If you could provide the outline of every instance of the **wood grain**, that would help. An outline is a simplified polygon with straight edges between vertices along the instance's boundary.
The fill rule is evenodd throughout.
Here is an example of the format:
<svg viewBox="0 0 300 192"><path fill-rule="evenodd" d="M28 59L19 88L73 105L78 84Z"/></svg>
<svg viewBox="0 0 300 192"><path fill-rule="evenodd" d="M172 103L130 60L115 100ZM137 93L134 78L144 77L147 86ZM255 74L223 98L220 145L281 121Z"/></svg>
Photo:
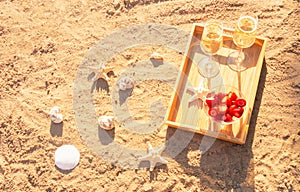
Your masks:
<svg viewBox="0 0 300 192"><path fill-rule="evenodd" d="M202 134L239 144L244 144L246 140L247 134L255 99L258 84L265 52L267 39L261 37L257 37L254 45L244 50L251 58L250 63L247 70L240 72L236 72L232 70L226 65L227 61L227 56L236 48L232 40L233 29L225 28L223 36L223 47L219 50L218 54L214 56L220 65L220 71L219 75L206 81L208 86L215 87L222 85L235 88L243 93L243 95L247 102L243 117L238 121L230 125L224 125L211 121L202 107L202 102L200 101L192 105L188 105L188 101L191 96L186 90L188 86L198 87L199 81L204 78L197 72L196 64L201 58L205 57L200 48L199 44L204 26L203 24L194 24L187 45L185 53L177 80L176 85L176 91L173 93L166 117L165 122L168 126Z"/></svg>

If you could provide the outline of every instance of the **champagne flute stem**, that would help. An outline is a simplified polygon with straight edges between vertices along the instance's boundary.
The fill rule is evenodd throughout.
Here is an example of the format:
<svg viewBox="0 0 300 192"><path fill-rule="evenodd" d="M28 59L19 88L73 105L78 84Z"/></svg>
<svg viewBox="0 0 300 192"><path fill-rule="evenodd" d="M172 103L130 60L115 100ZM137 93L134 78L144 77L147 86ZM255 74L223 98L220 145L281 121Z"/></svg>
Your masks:
<svg viewBox="0 0 300 192"><path fill-rule="evenodd" d="M241 63L243 62L244 58L243 48L241 48L238 53L238 57L236 58L236 62L238 71L240 71L241 67Z"/></svg>
<svg viewBox="0 0 300 192"><path fill-rule="evenodd" d="M212 66L212 56L210 53L208 63L206 65L206 70L208 78L210 78L211 74Z"/></svg>

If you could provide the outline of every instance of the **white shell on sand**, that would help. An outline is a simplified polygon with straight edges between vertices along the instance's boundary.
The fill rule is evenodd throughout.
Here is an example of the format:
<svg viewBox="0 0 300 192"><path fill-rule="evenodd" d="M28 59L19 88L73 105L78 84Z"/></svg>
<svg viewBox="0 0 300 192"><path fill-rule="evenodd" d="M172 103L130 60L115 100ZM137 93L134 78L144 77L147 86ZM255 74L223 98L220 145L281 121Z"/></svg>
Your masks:
<svg viewBox="0 0 300 192"><path fill-rule="evenodd" d="M133 80L129 77L122 77L118 82L119 89L122 90L130 89L134 87L134 84Z"/></svg>
<svg viewBox="0 0 300 192"><path fill-rule="evenodd" d="M163 60L163 56L158 53L153 53L150 57L150 59L161 60Z"/></svg>
<svg viewBox="0 0 300 192"><path fill-rule="evenodd" d="M78 165L80 158L80 154L76 147L75 147L72 145L63 145L56 150L55 155L55 165L62 170L70 170L74 168Z"/></svg>
<svg viewBox="0 0 300 192"><path fill-rule="evenodd" d="M101 116L100 118L99 116L98 122L100 127L106 130L110 130L114 128L115 127L114 124L114 117L112 116Z"/></svg>
<svg viewBox="0 0 300 192"><path fill-rule="evenodd" d="M59 107L57 106L53 107L50 111L50 118L52 122L57 123L61 123L63 120L63 115L59 112L61 111Z"/></svg>

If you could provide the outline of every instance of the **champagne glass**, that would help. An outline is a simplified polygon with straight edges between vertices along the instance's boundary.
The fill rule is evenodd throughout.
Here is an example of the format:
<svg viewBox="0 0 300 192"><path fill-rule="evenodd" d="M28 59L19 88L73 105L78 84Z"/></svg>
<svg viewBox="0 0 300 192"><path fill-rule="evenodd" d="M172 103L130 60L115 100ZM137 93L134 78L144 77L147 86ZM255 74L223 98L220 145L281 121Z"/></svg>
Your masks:
<svg viewBox="0 0 300 192"><path fill-rule="evenodd" d="M205 24L202 36L200 43L201 50L208 56L201 59L197 64L198 71L203 77L208 78L212 78L218 75L219 71L219 66L217 62L212 58L218 51L222 46L223 42L223 27L221 23L215 20L210 20Z"/></svg>
<svg viewBox="0 0 300 192"><path fill-rule="evenodd" d="M243 49L246 48L250 47L255 43L258 20L256 15L250 14L246 14L248 15L242 15L240 16L236 25L234 34L233 35L233 41L239 48L240 49L229 54L227 63L229 67L233 70L238 72L246 70L248 65L249 65L250 59L249 55L243 52Z"/></svg>

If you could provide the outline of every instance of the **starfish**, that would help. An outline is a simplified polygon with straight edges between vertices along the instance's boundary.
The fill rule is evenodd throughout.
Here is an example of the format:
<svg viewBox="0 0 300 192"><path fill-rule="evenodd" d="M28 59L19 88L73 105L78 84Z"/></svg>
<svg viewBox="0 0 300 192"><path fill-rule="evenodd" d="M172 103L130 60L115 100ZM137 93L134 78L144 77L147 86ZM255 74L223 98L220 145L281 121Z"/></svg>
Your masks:
<svg viewBox="0 0 300 192"><path fill-rule="evenodd" d="M101 78L105 79L107 82L109 78L107 74L108 73L113 70L113 67L107 67L103 64L104 65L101 65L100 69L95 72L95 75L92 79L92 81L95 81Z"/></svg>
<svg viewBox="0 0 300 192"><path fill-rule="evenodd" d="M188 101L189 105L190 104L198 100L199 99L203 101L204 101L208 93L210 92L209 89L204 88L204 83L202 79L199 84L198 88L190 87L187 88L187 92L189 92L193 95L192 96Z"/></svg>
<svg viewBox="0 0 300 192"><path fill-rule="evenodd" d="M164 145L161 147L157 149L154 149L148 140L147 143L149 147L148 152L149 150L148 154L144 156L139 158L140 160L145 161L145 160L150 162L150 171L154 171L153 170L157 163L160 163L165 164L169 162L163 158L160 154L165 148L165 145Z"/></svg>

